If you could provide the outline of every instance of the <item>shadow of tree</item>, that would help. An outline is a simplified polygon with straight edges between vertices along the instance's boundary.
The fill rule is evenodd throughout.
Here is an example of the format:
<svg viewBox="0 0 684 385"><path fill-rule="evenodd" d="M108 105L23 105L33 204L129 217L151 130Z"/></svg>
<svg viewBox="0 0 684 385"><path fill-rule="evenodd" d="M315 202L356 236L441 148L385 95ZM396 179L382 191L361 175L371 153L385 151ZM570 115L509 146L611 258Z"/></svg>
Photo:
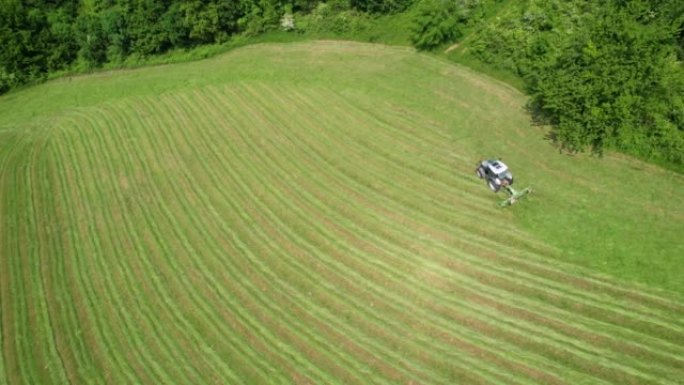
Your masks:
<svg viewBox="0 0 684 385"><path fill-rule="evenodd" d="M571 149L565 146L555 130L555 123L551 117L541 108L540 104L531 99L525 106L524 109L530 118L530 122L533 127L538 127L543 134L543 139L549 142L550 145L557 149L559 153L571 156L577 155L578 151L574 149Z"/></svg>

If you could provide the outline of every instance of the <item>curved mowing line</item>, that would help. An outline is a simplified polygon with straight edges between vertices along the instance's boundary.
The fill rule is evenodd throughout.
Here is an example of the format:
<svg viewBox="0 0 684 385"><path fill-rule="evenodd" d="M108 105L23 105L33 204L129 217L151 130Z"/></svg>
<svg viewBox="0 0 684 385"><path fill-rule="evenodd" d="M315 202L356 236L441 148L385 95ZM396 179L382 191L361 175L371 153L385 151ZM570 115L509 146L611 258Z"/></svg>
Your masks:
<svg viewBox="0 0 684 385"><path fill-rule="evenodd" d="M287 314L283 314L280 316L287 316ZM264 304L267 305L267 303ZM195 148L194 146L193 148ZM208 170L207 169L207 171L208 171Z"/></svg>
<svg viewBox="0 0 684 385"><path fill-rule="evenodd" d="M26 209L19 211L15 211L18 222L12 228L18 229L20 242L14 253L9 254L11 259L15 260L13 276L19 283L19 296L27 297L16 303L23 308L14 307L19 315L15 320L15 327L18 331L15 340L15 346L20 358L18 365L22 379L29 382L41 382L49 378L50 373L45 366L39 366L38 362L44 360L46 352L51 350L49 330L41 330L45 327L43 308L40 302L42 298L42 287L35 282L38 278L35 267L40 251L40 246L36 241L37 234L34 234L36 213L34 202L33 176L35 173L37 158L44 144L34 136L28 141L22 162L22 168L16 176L14 183L16 196L21 196L20 200L16 202L17 206ZM49 338L43 338L44 332ZM47 341L47 346L40 344Z"/></svg>
<svg viewBox="0 0 684 385"><path fill-rule="evenodd" d="M240 275L238 272L236 277L238 281L240 279ZM236 239L238 238L233 239L236 240L234 241L238 243L240 242ZM239 244L238 247L240 247Z"/></svg>
<svg viewBox="0 0 684 385"><path fill-rule="evenodd" d="M0 344L1 378L5 378L9 381L16 377L18 363L13 362L16 357L10 350L13 346L5 336L19 335L14 330L14 323L9 310L20 298L16 298L17 294L11 272L10 258L0 258L0 294ZM15 207L16 202L11 202L12 192L18 185L10 180L10 171L16 171L16 167L11 167L18 163L14 159L23 152L24 148L21 144L25 137L18 135L10 136L2 150L2 155L0 159L0 182L2 186L0 198L0 220L4 229L16 228L11 219L17 214L11 215L9 208ZM8 231L0 231L0 247L3 251L3 255L10 256L14 253L17 241L15 237L6 237Z"/></svg>
<svg viewBox="0 0 684 385"><path fill-rule="evenodd" d="M153 230L156 241L159 246L166 255L174 255L165 245L160 236L157 224L153 223L146 219L148 227ZM174 272L172 274L168 274L167 277L174 276L183 277L183 272L176 267L173 267ZM141 167L147 169L146 163L149 161L145 159L139 159L136 163ZM225 363L221 361L218 357L215 356L214 365L223 366ZM224 374L233 377L233 373L224 366L222 370L224 370ZM159 215L148 214L144 214L144 218L155 217L159 217ZM157 290L164 286L159 284L160 283L155 279ZM209 306L204 304L203 309L205 314ZM161 199L161 196L155 196L153 201L157 201ZM140 205L140 208L144 210L147 207L144 205ZM145 174L152 175L148 169ZM188 325L188 321L183 321L184 325ZM154 141L148 141L148 145ZM148 267L153 265L147 263ZM191 287L191 285L187 284L185 285ZM173 306L169 306L170 308L174 308ZM182 314L180 317L183 318Z"/></svg>
<svg viewBox="0 0 684 385"><path fill-rule="evenodd" d="M172 254L170 250L167 249L166 251L166 255L167 254L171 255ZM184 273L181 271L179 271L178 274L181 275ZM258 358L255 358L255 363L259 361L256 361ZM167 209L165 209L168 211L171 211ZM146 161L142 161L140 162L144 162ZM175 219L172 220L175 221ZM191 285L186 285L189 286Z"/></svg>
<svg viewBox="0 0 684 385"><path fill-rule="evenodd" d="M183 327L176 333L186 334L188 339L195 345L206 344L197 327L193 326L188 319L174 303L194 303L191 299L184 298L188 294L185 290L174 293L170 292L173 287L171 283L175 277L181 277L184 286L193 287L192 283L184 279L186 273L174 263L167 264L168 260L151 262L147 257L141 260L152 279L155 292L154 298L164 298L160 302L164 304L166 311L170 313L174 323L180 323ZM145 223L151 228L155 228L155 239L161 246L163 242L158 235L158 226L149 219L160 216L152 213L145 204L134 204L141 212L141 217L145 218ZM187 349L175 348L181 356L175 360L180 363L189 355ZM225 363L212 351L213 366L222 367ZM238 381L239 377L226 367L223 367L224 375ZM206 373L204 369L196 369L193 365L193 371L199 376ZM207 314L208 305L201 300L203 315ZM118 123L120 127L124 127L133 122L121 120ZM171 251L166 247L160 246L168 255L172 255ZM157 272L160 272L166 282L162 283ZM134 188L139 192L135 195L144 196L139 190L135 183ZM155 245L149 245L148 250L153 253ZM117 144L121 144L123 138L117 137ZM137 164L146 163L146 160L139 160ZM120 110L116 109L109 114L114 114ZM155 196L153 200L159 200L160 196ZM130 168L130 162L125 164ZM126 148L125 143L120 146ZM191 305L185 308L192 309ZM217 321L213 321L215 327ZM142 275L141 279L146 278Z"/></svg>
<svg viewBox="0 0 684 385"><path fill-rule="evenodd" d="M52 355L57 357L65 372L65 379L59 382L67 384L76 384L78 368L86 367L79 351L85 347L81 344L75 348L70 338L77 325L75 314L72 307L65 305L72 302L70 296L63 284L67 281L64 266L65 253L62 240L65 220L61 215L57 199L58 174L59 170L54 163L55 153L53 145L46 147L46 164L50 166L44 168L44 174L41 178L45 183L41 189L43 193L42 200L49 203L49 208L43 211L44 222L49 223L47 244L52 252L44 258L42 272L44 281L46 305L51 321L51 326L56 348ZM54 140L54 135L50 140Z"/></svg>
<svg viewBox="0 0 684 385"><path fill-rule="evenodd" d="M29 221L25 218L21 218L21 213L14 211L12 215L3 215L3 222L7 221L8 228L16 230L16 237L10 237L8 244L9 257L1 258L7 266L2 272L10 272L7 276L9 283L9 292L13 295L5 297L11 298L11 306L8 310L6 316L3 308L3 317L7 317L3 322L16 337L12 339L8 345L3 346L4 359L13 360L7 365L14 368L18 377L17 381L21 381L25 383L36 381L36 376L33 370L25 367L33 362L30 355L30 349L26 346L31 335L28 330L29 324L27 311L28 307L25 286L26 279L22 274L24 258L17 257L27 253L26 231L24 225L28 226ZM26 170L28 165L26 152L31 150L31 142L27 136L15 144L16 148L15 154L22 167L14 167L13 173L9 176L3 175L3 180L11 180L11 189L3 190L9 192L7 196L12 196L16 199L8 204L20 206L25 203L20 199L26 199L28 192L22 191L21 187L25 186Z"/></svg>
<svg viewBox="0 0 684 385"><path fill-rule="evenodd" d="M301 270L301 268L298 269ZM267 209L267 211L268 211L268 210Z"/></svg>
<svg viewBox="0 0 684 385"><path fill-rule="evenodd" d="M161 302L168 305L167 308L174 313L174 317L185 325L185 329L190 328L193 332L190 337L196 344L203 340L200 334L189 324L184 315L180 314L176 306L172 306L174 302L179 302L180 297L175 297L176 300L171 300L174 296L167 293L165 286L171 287L168 282L165 284L160 283L158 278L155 278L155 289L165 293L160 297L165 299ZM140 210L143 211L143 216L148 226L155 229L155 239L157 243L162 244L163 240L158 236L159 228L158 223L151 222L149 218L160 217L146 211L146 205L140 205ZM177 267L172 267L173 270L164 274L166 281L173 277L183 277L185 272ZM156 262L156 266L149 263L145 258L145 264L152 272L155 268L164 272L166 270ZM214 365L221 366L225 363L213 353ZM238 380L231 371L224 367L223 370L236 381ZM204 314L209 307L205 304L203 307ZM148 163L148 160L140 160L139 163ZM188 281L184 286L193 287ZM154 197L154 201L162 198L160 197ZM186 293L177 293L182 296ZM155 147L154 153L158 152ZM172 254L169 250L168 255ZM176 349L178 352L182 349ZM178 330L182 333L184 331ZM152 244L150 247L154 247Z"/></svg>
<svg viewBox="0 0 684 385"><path fill-rule="evenodd" d="M440 162L422 158L417 163L414 158L410 159L393 155L386 148L391 148L396 152L401 152L396 148L407 145L397 140L399 135L395 135L397 130L393 130L383 124L378 125L384 129L376 130L375 126L367 127L368 139L345 139L353 137L353 133L346 134L345 130L346 126L357 127L366 127L368 119L362 118L368 115L350 114L341 107L348 107L346 101L333 99L327 115L331 120L323 121L320 125L326 127L334 127L324 131L338 136L331 136L326 142L331 143L338 143L353 142L355 146L348 146L354 155L343 159L364 159L370 154L381 155L382 163L376 163L390 175L414 176L410 180L419 180L421 187L430 188L430 195L425 195L436 211L449 213L449 220L460 218L471 221L476 220L482 224L493 227L500 226L500 222L493 219L500 215L500 211L492 205L492 201L479 195L471 194L467 195L468 199L459 199L458 206L454 206L454 196L465 196L462 185L453 185L449 183L454 181L453 170L444 169L442 173L436 174L425 173L425 169L434 170L444 166ZM306 105L309 100L329 100L330 96L319 95L312 97L302 98L302 89L290 94L288 101L297 100L298 104ZM314 104L307 107L297 108L298 115L306 117L308 111L316 111ZM349 124L343 124L343 118L334 119L345 116L354 121ZM413 139L408 142L415 147L421 140ZM391 185L395 180L382 178L386 185ZM402 193L416 193L410 189L405 189ZM317 115L311 115L311 119L323 119ZM472 180L466 188L472 190L473 186ZM372 179L377 180L380 175L374 175ZM385 135L384 132L393 132L393 135ZM501 229L510 233L512 229ZM283 125L288 126L288 122L284 120ZM269 101L261 101L262 106ZM259 95L253 95L258 101ZM331 113L337 111L337 116ZM344 144L338 148L345 148Z"/></svg>
<svg viewBox="0 0 684 385"><path fill-rule="evenodd" d="M271 99L264 100L263 93L257 93L247 88L246 92L262 105L267 104L274 98L285 105L292 107L292 102L296 100L298 105L305 106L297 108L297 115L303 119L316 120L319 126L329 128L324 130L317 136L318 140L322 139L321 134L328 137L325 143L335 145L335 149L343 149L353 154L353 156L338 156L345 161L340 162L340 167L344 167L346 160L366 159L365 156L371 155L383 161L377 163L389 175L411 175L434 190L434 194L429 196L431 201L443 203L445 207L454 208L446 202L452 202L454 195L446 192L460 191L463 185L452 185L448 182L457 181L447 169L437 176L425 172L425 168L432 170L439 169L442 164L429 158L421 157L418 163L414 158L395 156L388 156L387 146L396 149L401 146L416 147L420 141L416 139L404 144L399 140L400 136L383 134L390 129L383 124L375 124L368 127L368 122L374 119L363 119L366 115L349 114L348 109L353 110L345 100L331 100L332 107L326 107L327 114L313 114L317 109L315 105L311 105L308 100L320 97L329 100L331 95L307 96L312 93L303 94L299 90L290 94L287 103L273 94ZM501 212L495 210L491 200L484 198L480 195L470 194L467 198L481 204L475 205L468 201L458 201L470 209L486 215L478 219L500 227L498 222L489 219ZM355 131L346 132L353 127L365 127L362 137L355 139ZM467 218L473 218L471 213L459 213L449 209L451 215L463 215ZM374 148L380 151L381 156L371 153L360 148ZM293 125L286 120L281 122L285 126ZM474 189L471 182L466 188ZM387 144L379 147L373 143ZM344 120L352 120L347 125ZM406 192L416 193L407 189ZM375 129L380 126L384 129ZM337 115L332 114L337 111Z"/></svg>
<svg viewBox="0 0 684 385"><path fill-rule="evenodd" d="M124 212L121 220L128 231L124 232L132 237L128 239L129 247L134 247L136 252L131 254L131 250L127 250L120 238L115 237L121 232L114 230L121 227L113 223L112 213L117 207L105 214L108 231L101 232L114 235L104 239L105 247L115 258L108 258L117 262L117 266L108 270L114 276L124 280L123 284L129 294L121 297L121 301L132 302L136 304L133 309L142 309L132 319L130 315L126 317L128 324L137 325L145 330L142 334L144 339L141 344L146 346L153 341L160 347L155 350L154 358L164 358L168 362L176 362L183 356L181 347L166 333L160 333L160 328L156 320L147 309L154 309L154 304L148 299L157 298L169 298L167 297L157 297L149 292L139 293L139 286L150 280L157 279L155 269L150 269L146 275L139 275L137 282L131 279L136 276L125 262L127 253L131 257L140 256L142 260L146 260L146 253L141 248L137 232L130 224L126 205L117 194L115 199ZM99 163L90 164L92 169L105 161L108 173L101 175L99 184L106 188L109 180L115 178L106 178L106 175L115 176L114 165L111 160L111 156L98 158ZM186 371L177 366L166 369L174 380L185 379L185 382L195 382L186 376ZM108 135L98 135L97 142L100 148L120 148L116 142L111 142L112 138ZM92 126L99 134L104 132L119 133L107 124L102 127L96 124ZM102 116L94 123L109 121ZM104 175L106 180L101 181ZM114 286L120 287L119 283ZM122 304L117 307L124 307Z"/></svg>
<svg viewBox="0 0 684 385"><path fill-rule="evenodd" d="M236 238L234 238L234 241L238 243L240 243L240 241ZM244 246L238 246L242 248L245 246L243 245ZM240 274L238 272L238 278ZM193 148L195 148L194 145ZM214 240L216 239L215 237Z"/></svg>
<svg viewBox="0 0 684 385"><path fill-rule="evenodd" d="M145 327L145 316L135 315L131 312L136 308L130 306L129 301L135 301L136 296L134 292L131 299L126 300L125 291L117 289L121 286L114 281L120 275L121 267L120 262L115 265L108 261L119 261L119 258L99 258L102 273L106 272L104 281L105 285L101 290L113 300L114 307L123 331L128 338L129 353L134 352L139 356L133 360L137 360L150 376L164 382L170 381L171 376L183 376L162 369L159 363L160 355L164 350L155 349L156 355L149 351L159 344L159 342L154 343L144 336L152 334L148 330L154 330L154 326ZM110 238L113 232L105 229L116 228L112 224L111 211L107 210L93 215L94 225L98 234L104 234L99 240L98 249L112 251L115 256L118 249L117 241ZM92 199L104 202L106 195L104 189L104 183L96 183L93 192ZM89 170L96 170L100 159L89 158ZM101 148L106 148L102 139L101 130L95 130L99 135L94 135ZM89 180L97 180L97 173L92 173ZM104 174L114 174L110 170L104 169ZM97 207L107 207L107 204L98 203ZM94 146L86 146L90 148Z"/></svg>
<svg viewBox="0 0 684 385"><path fill-rule="evenodd" d="M70 310L93 329L87 342L96 346L73 356L92 357L103 369L88 364L97 373L118 372L101 380L113 383L167 381L203 383L250 378L255 382L363 382L396 383L400 379L437 383L461 382L512 383L560 382L607 381L669 382L680 372L673 368L683 348L676 345L682 324L673 316L683 307L631 291L621 291L617 283L579 278L543 261L552 250L538 242L525 240L523 232L507 230L493 219L483 223L492 229L484 234L471 222L498 211L471 202L489 202L434 156L420 157L418 163L379 144L392 143L394 149L418 156L443 138L437 128L421 134L403 131L413 121L382 111L364 111L359 100L319 90L298 90L288 100L271 86L241 86L212 102L218 91L128 100L80 117L77 140L63 137L59 169L71 174L58 178L63 199L45 194L17 201L24 207L32 207L36 218L54 202L65 205L72 232L62 243L62 253L51 266L65 265L63 277L76 275L85 282L70 284L73 295L89 305ZM56 247L45 241L35 221L15 235L43 239L35 250L21 249L18 243L2 247L39 256ZM137 167L147 182L132 181L131 200L126 202L117 174L133 175ZM634 336L637 341L600 345L579 328L612 337ZM15 261L13 277L38 277L36 265L29 263L30 271ZM643 364L634 360L635 351L619 349L636 345L650 350L649 360ZM49 283L25 280L21 290L49 291ZM0 281L0 306L15 294ZM33 169L29 180L35 188L46 174ZM69 187L65 181L75 176L87 186ZM186 358L180 351L186 344L199 346ZM5 223L23 224L17 210ZM207 361L191 364L194 374L179 368L195 359ZM96 294L112 298L116 306L101 303ZM287 178L293 172L308 175L304 181ZM610 361L587 362L602 352ZM591 313L563 320L575 310ZM126 247L144 254L138 262ZM421 202L421 192L431 196L434 202ZM369 310L368 299L383 302ZM393 95L401 91L393 85L385 86ZM444 189L464 189L452 197ZM316 111L333 104L321 118ZM0 184L7 182L0 162ZM1 316L0 330L11 329ZM243 355L237 361L221 361L234 355ZM43 316L33 329L45 328ZM499 230L507 236L489 240ZM82 222L94 217L92 229ZM42 306L42 314L49 316L50 307ZM0 208L14 204L7 197ZM120 219L116 210L130 210ZM618 298L627 292L636 293L623 300ZM450 214L457 205L464 213ZM661 326L644 326L645 319ZM59 358L46 349L52 362ZM315 130L317 124L334 130ZM228 120L237 132L228 132ZM109 274L101 283L97 274ZM135 284L149 275L150 282ZM87 338L76 338L83 347ZM671 336L675 345L662 339Z"/></svg>
<svg viewBox="0 0 684 385"><path fill-rule="evenodd" d="M23 274L18 271L14 275L15 281L24 280L20 286L28 289L30 293L31 303L25 303L29 318L23 322L21 314L16 320L22 323L18 336L17 343L25 343L26 354L34 359L19 363L19 369L22 373L23 363L34 362L33 370L23 372L25 381L36 381L36 378L50 379L67 384L64 366L56 352L57 348L52 328L52 323L45 299L46 294L43 276L45 257L41 256L43 247L47 243L41 227L36 226L37 220L42 212L38 196L47 186L38 187L46 176L45 149L45 130L39 130L27 136L29 148L24 149L24 159L18 159L23 167L20 178L14 184L14 188L26 188L25 192L14 191L15 196L20 196L26 200L14 203L18 206L25 207L21 221L25 230L21 231L20 225L9 227L24 233L24 241L20 248L15 249L16 255L10 247L7 256L16 261L24 261ZM50 355L57 355L58 360L54 365L47 360ZM16 344L20 357L23 348ZM20 250L25 246L24 253Z"/></svg>
<svg viewBox="0 0 684 385"><path fill-rule="evenodd" d="M164 249L165 250L165 254L171 255L173 253L168 249L167 249L162 245L161 245ZM143 164L147 162L146 160L140 160L140 163L144 163ZM182 271L180 271L176 273L179 275L182 276ZM155 236L159 237L159 236L158 232ZM190 286L192 285L188 285L186 286ZM164 209L167 210L169 209ZM161 198L160 196L159 198Z"/></svg>
<svg viewBox="0 0 684 385"><path fill-rule="evenodd" d="M386 200L388 197L376 191L372 191L376 188L372 185L368 186L368 182L362 182L363 185L366 185L366 192L363 194L374 194L380 200ZM351 185L353 185L357 182L353 179L357 176L352 174L348 180ZM356 158L364 159L367 155L362 153L357 153ZM410 195L416 196L416 192L404 190L404 192ZM381 175L375 175L374 179L381 178ZM397 172L401 172L403 170L400 168L396 168ZM442 208L451 208L451 206L446 205ZM398 206L403 208L404 204L399 204ZM388 185L391 183L386 180L385 181ZM314 152L321 153L317 150L313 150ZM391 161L386 164L391 166ZM332 139L327 141L330 142L334 140ZM438 189L434 191L443 191ZM335 170L335 168L331 168L331 170ZM497 227L501 225L497 223ZM344 143L344 140L340 141ZM311 149L315 149L312 146ZM432 203L436 203L434 200ZM415 175L417 178L418 174ZM344 148L344 145L341 146ZM351 159L352 157L347 158Z"/></svg>
<svg viewBox="0 0 684 385"><path fill-rule="evenodd" d="M66 384L70 383L66 374L66 369L62 357L57 351L57 344L55 335L53 331L53 320L49 310L47 300L49 296L45 287L45 278L48 261L55 256L50 254L48 250L57 250L54 246L49 248L53 221L49 219L51 208L41 208L41 202L50 202L53 193L49 188L49 179L51 174L49 170L45 152L48 138L41 138L40 142L35 144L30 162L31 170L29 174L27 188L31 193L28 205L29 212L34 214L32 220L34 224L33 237L38 243L35 254L29 257L34 260L32 272L34 287L32 291L39 302L38 306L39 312L37 318L41 319L42 329L39 334L44 342L46 370L52 381ZM48 228L38 225L43 217L47 217ZM58 358L57 365L53 365L49 360L52 355Z"/></svg>
<svg viewBox="0 0 684 385"><path fill-rule="evenodd" d="M98 346L102 346L109 337L102 333L98 327L99 323L90 310L89 297L87 294L83 294L86 290L83 285L84 281L80 275L80 269L75 269L78 273L71 271L65 266L65 278L71 273L79 278L72 279L66 278L64 283L75 283L80 296L72 294L70 303L74 304L73 308L80 314L76 317L81 320L86 319L93 320L74 325L74 333L76 340L82 341L79 337L84 327L89 324L95 324L94 329L96 335L90 337L90 339L96 339L95 343L91 340L87 348L84 342L80 344L83 349L76 349L84 357L90 357L86 352L94 349ZM66 168L60 167L62 159L69 158L64 155L68 153L56 140L57 145L53 146L55 153L60 155L55 157L56 167L63 171L55 175L60 178L59 189L62 202L68 202L61 205L68 211L66 217L71 219L74 215L74 208L80 205L80 201L69 201L70 192L74 194L78 191L73 188L74 183L68 183L67 180L76 180ZM101 366L99 370L87 369L88 367L92 368L95 363L88 366L83 366L78 369L82 376L84 371L92 376L94 382L103 382L102 373L113 372ZM76 239L76 231L69 231L68 234L72 245L76 245L80 244ZM88 335L93 334L91 330L86 329L84 339L89 339ZM66 186L71 186L70 190L66 190ZM83 306L83 302L89 303ZM93 356L91 362L96 359ZM69 248L65 246L65 251Z"/></svg>
<svg viewBox="0 0 684 385"><path fill-rule="evenodd" d="M112 359L120 367L116 371L131 377L131 371L136 374L128 379L134 383L144 383L160 379L153 380L154 374L150 373L148 368L141 367L138 363L147 361L138 355L142 353L137 349L130 350L124 349L119 344L119 339L115 334L118 329L114 325L118 323L130 324L130 316L127 309L122 304L117 292L113 292L109 270L102 259L97 257L103 248L99 233L92 228L97 217L96 213L91 206L100 205L97 195L91 198L92 190L85 182L90 181L96 181L102 176L89 173L89 166L83 170L79 165L95 165L92 147L82 145L88 142L81 129L77 132L79 141L70 141L67 151L75 176L72 180L71 186L76 185L78 194L69 206L77 206L79 201L82 205L80 211L81 215L72 214L72 216L88 218L86 223L81 220L80 229L80 234L87 234L87 239L80 239L83 235L75 234L74 247L83 247L75 249L74 259L78 259L75 269L82 291L86 292L84 296L88 309L92 309L91 322L95 324L95 329L102 333L105 341L100 343L102 349L106 351L99 360L107 360ZM112 310L108 305L102 309L103 298L108 298L113 300L117 306ZM95 273L104 274L103 282L91 279ZM133 363L121 356L124 351L135 358ZM136 339L137 335L133 333L126 333L127 339ZM109 297L98 295L111 293Z"/></svg>
<svg viewBox="0 0 684 385"><path fill-rule="evenodd" d="M337 109L341 109L344 104L345 109L354 108L358 108L355 104L350 104L351 101L340 100L336 100L325 108ZM684 308L673 302L667 303L663 303L663 298L659 297L650 297L649 301L656 301L662 305L667 306L670 310L677 309L684 311ZM611 289L621 296L623 296L626 292L622 287L614 287L610 288L606 286L609 283L600 281L595 283L601 284L601 290L603 293L607 289ZM359 108L361 112L366 112L375 117L380 115L381 110L367 111L367 108ZM637 296L637 300L642 301L647 298L647 294L631 292L633 294ZM295 98L303 92L300 88L297 92L289 92L288 95L291 98ZM310 104L309 108L300 109L297 113L305 113L308 111L316 110ZM317 100L327 100L331 97L327 94L324 99L319 98L314 98ZM345 142L339 139L336 143L343 143ZM397 124L389 124L389 128L390 128ZM593 282L597 280L592 277ZM333 122L339 121L336 118ZM385 130L380 130L379 132L387 131ZM371 153L378 152L376 151L371 151ZM379 150L383 150L381 147ZM677 306L674 308L671 306Z"/></svg>
<svg viewBox="0 0 684 385"><path fill-rule="evenodd" d="M51 209L44 212L50 218L46 221L51 224L50 238L51 250L60 252L49 256L51 263L49 269L52 273L47 275L45 287L51 287L50 295L46 296L50 311L55 315L54 327L59 359L65 368L69 383L74 384L80 382L77 378L79 369L95 365L84 353L86 348L83 340L74 336L78 326L78 319L75 309L67 304L73 304L72 298L65 284L68 280L67 278L64 259L67 254L65 250L65 233L66 229L64 225L67 221L67 217L61 212L59 203L57 199L57 193L62 191L58 174L61 170L54 145L49 145L48 161L50 168L45 168L47 175L42 179L50 183L44 187L44 200L50 202ZM51 141L58 140L57 135L53 135ZM53 132L59 130L57 126L53 128ZM51 186L48 191L47 186Z"/></svg>
<svg viewBox="0 0 684 385"><path fill-rule="evenodd" d="M437 186L432 189L430 196L433 205L440 201L432 198L436 197L450 197L450 194L445 194L444 191L458 191L457 187L446 185L441 180L455 180L449 173L444 174L441 178L431 179L426 179L423 172L418 171L413 174L424 184ZM336 143L336 149L344 148L344 144L349 141L345 138L350 135L344 134L346 128L344 124L340 124L339 121L345 121L344 117L335 118L331 116L328 120L320 121L318 125L324 127L335 127L335 130L324 130L327 135L339 131L343 133L338 137L332 137L325 142L327 143ZM480 195L470 194L467 198L487 203L487 208L486 215L477 218L479 222L487 223L492 227L499 227L499 234L503 231L521 234L518 230L501 228L500 222L492 219L500 214L500 210L494 210L490 200L484 199ZM405 159L398 168L396 160L390 160L383 163L388 167L392 169L392 175L401 175L407 169L414 169L415 167ZM449 213L448 221L453 221L453 216L463 215L455 211L452 202L446 198L442 198L446 200L434 211L437 213ZM312 115L308 112L317 110L316 107L309 104L309 106L297 109L298 116L302 115L306 116L309 113L311 119L319 120L324 119L330 114L322 116L320 114ZM360 151L352 147L351 149L355 155L346 157L344 159L364 159L369 156L377 156L376 151ZM342 117L346 115L340 105L346 105L345 101L333 101L333 105L332 109L340 108ZM359 141L354 144L369 148L371 141ZM301 92L297 91L289 94L290 98L288 100L296 99ZM364 120L357 118L359 120L351 126L358 126L365 127ZM384 179L387 186L394 184L394 179ZM364 132L381 132L384 130L374 130L370 126ZM382 155L380 159L387 158L387 152L379 148ZM258 100L260 96L253 93L249 96ZM330 96L321 96L313 99L322 99L327 100ZM404 189L403 193L410 193L414 194L416 192ZM383 144L383 138L375 141ZM484 209L485 205L478 205L479 209ZM382 177L382 173L373 177L375 178ZM467 218L473 218L471 214L467 214ZM261 102L262 106L269 102ZM288 120L281 122L286 125ZM430 166L427 160L429 168L435 168ZM472 183L468 186L472 189ZM421 160L423 164L427 161ZM395 142L397 141L389 136ZM428 207L422 207L423 210ZM343 147L339 147L341 143ZM461 199L458 203L462 203Z"/></svg>

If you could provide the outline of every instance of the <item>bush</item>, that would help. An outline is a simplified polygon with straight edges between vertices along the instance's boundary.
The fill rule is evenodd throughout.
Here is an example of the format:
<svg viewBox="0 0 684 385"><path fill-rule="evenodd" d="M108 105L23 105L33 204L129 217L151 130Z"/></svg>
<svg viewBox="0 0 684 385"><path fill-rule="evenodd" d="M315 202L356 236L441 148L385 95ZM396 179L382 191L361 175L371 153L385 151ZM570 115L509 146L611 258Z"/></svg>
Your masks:
<svg viewBox="0 0 684 385"><path fill-rule="evenodd" d="M303 17L303 21L300 25L302 31L319 34L332 33L338 35L355 35L368 29L370 25L370 20L367 14L351 9L348 2L341 0L324 3L320 3L310 14Z"/></svg>
<svg viewBox="0 0 684 385"><path fill-rule="evenodd" d="M484 12L488 5L488 1L484 0L423 0L416 5L415 14L411 28L411 42L418 49L427 50L435 48L443 44L455 41L463 35L462 29L468 25L483 18Z"/></svg>
<svg viewBox="0 0 684 385"><path fill-rule="evenodd" d="M279 24L280 18L282 13L278 6L272 1L263 0L252 3L244 16L239 19L237 23L239 30L248 36L254 36L276 28Z"/></svg>
<svg viewBox="0 0 684 385"><path fill-rule="evenodd" d="M554 60L537 64L529 79L535 105L554 125L554 130L563 147L573 151L588 149L600 154L604 148L613 148L644 157L681 161L681 155L677 155L684 133L684 119L680 111L684 104L684 84L682 72L675 63L675 46L671 44L674 33L669 25L638 18L632 9L606 6L583 29L576 32L564 45Z"/></svg>
<svg viewBox="0 0 684 385"><path fill-rule="evenodd" d="M360 11L375 14L386 14L404 11L407 8L414 3L414 0L350 0L349 3L352 8Z"/></svg>
<svg viewBox="0 0 684 385"><path fill-rule="evenodd" d="M489 21L476 35L471 45L471 53L480 60L493 66L510 72L521 77L525 77L537 70L541 63L545 63L555 59L561 46L585 21L586 16L574 12L591 13L591 9L585 9L581 3L587 3L583 0L562 1L558 0L531 0L511 7L511 12L502 16Z"/></svg>
<svg viewBox="0 0 684 385"><path fill-rule="evenodd" d="M444 0L422 0L417 7L416 13L411 30L411 42L417 48L423 50L428 50L454 40L462 35L459 29L459 24L461 20L458 7L454 1Z"/></svg>
<svg viewBox="0 0 684 385"><path fill-rule="evenodd" d="M477 31L470 44L470 52L480 60L524 78L532 96L530 106L536 120L548 122L553 126L554 136L561 148L573 152L588 149L600 155L606 147L660 162L681 162L684 137L684 70L676 61L681 20L672 15L681 14L684 4L675 0L614 0L603 2L584 0L524 0L514 5Z"/></svg>

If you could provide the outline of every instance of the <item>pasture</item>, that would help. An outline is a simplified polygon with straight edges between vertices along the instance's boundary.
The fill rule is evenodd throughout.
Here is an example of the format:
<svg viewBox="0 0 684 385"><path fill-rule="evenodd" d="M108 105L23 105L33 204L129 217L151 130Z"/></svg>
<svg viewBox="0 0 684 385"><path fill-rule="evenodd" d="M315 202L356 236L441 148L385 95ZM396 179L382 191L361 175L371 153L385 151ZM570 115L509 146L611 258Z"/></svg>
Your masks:
<svg viewBox="0 0 684 385"><path fill-rule="evenodd" d="M684 241L684 177L614 153L602 158L559 154L525 112L525 97L511 88L469 70L404 48L346 42L323 41L249 46L206 61L61 79L0 98L0 384L678 384L684 377ZM473 174L476 161L501 155L515 174L517 187L534 185L536 194L512 208L501 210L496 196Z"/></svg>

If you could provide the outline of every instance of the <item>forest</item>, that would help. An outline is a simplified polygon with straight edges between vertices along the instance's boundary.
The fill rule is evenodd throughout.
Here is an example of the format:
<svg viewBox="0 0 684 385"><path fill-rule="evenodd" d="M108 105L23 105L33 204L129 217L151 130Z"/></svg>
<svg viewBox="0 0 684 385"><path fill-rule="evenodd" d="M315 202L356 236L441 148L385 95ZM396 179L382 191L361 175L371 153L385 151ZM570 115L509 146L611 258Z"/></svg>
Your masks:
<svg viewBox="0 0 684 385"><path fill-rule="evenodd" d="M174 50L227 43L237 36L257 36L276 30L314 34L338 34L342 38L363 39L361 32L380 19L396 18L395 33L408 35L410 44L423 51L439 54L452 44L459 43L458 55L466 56L486 67L506 72L522 80L526 92L530 95L529 110L535 120L553 127L552 136L561 149L570 153L587 150L600 155L605 149L614 149L676 169L684 164L684 2L676 0L331 0L326 2L311 0L189 0L1 0L0 13L0 94L65 73L81 73L105 67L112 68Z"/></svg>

